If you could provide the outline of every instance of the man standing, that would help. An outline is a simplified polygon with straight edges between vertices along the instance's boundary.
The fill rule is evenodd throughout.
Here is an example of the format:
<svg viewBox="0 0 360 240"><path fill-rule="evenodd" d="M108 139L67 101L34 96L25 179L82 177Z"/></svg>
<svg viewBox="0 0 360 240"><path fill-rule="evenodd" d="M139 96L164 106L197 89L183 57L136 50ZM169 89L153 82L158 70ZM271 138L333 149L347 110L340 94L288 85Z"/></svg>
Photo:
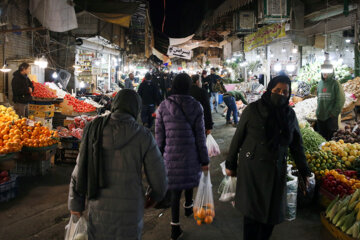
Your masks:
<svg viewBox="0 0 360 240"><path fill-rule="evenodd" d="M223 95L223 99L225 103L225 104L228 108L226 116L226 124L233 124L234 127L236 127L238 122L238 111L237 107L236 102L237 101L241 100L243 103L247 105L248 104L245 98L240 91L228 91ZM233 119L234 123L233 123L230 121L231 113L233 113Z"/></svg>
<svg viewBox="0 0 360 240"><path fill-rule="evenodd" d="M214 109L217 113L218 111L217 109L218 105L218 92L217 92L212 88L216 85L217 81L220 77L220 76L216 74L216 72L215 68L211 68L211 73L209 77L207 78L210 80L208 80L210 95L211 95L210 102L211 110L213 111ZM214 104L215 102L215 106Z"/></svg>
<svg viewBox="0 0 360 240"><path fill-rule="evenodd" d="M213 128L213 124L210 106L209 96L205 89L202 88L202 84L199 75L193 75L192 78L193 84L190 89L190 95L198 101L200 102L203 108L204 112L204 118L206 134L207 135L211 133L211 129Z"/></svg>
<svg viewBox="0 0 360 240"><path fill-rule="evenodd" d="M134 88L133 84L134 80L135 80L134 75L135 74L131 73L129 74L129 78L125 79L125 89L129 89L133 90Z"/></svg>
<svg viewBox="0 0 360 240"><path fill-rule="evenodd" d="M209 83L209 77L207 75L207 71L205 70L203 70L201 76L202 88L205 89L209 96L210 98Z"/></svg>
<svg viewBox="0 0 360 240"><path fill-rule="evenodd" d="M340 83L335 80L334 73L326 74L328 73L322 73L322 80L319 82L317 90L317 103L318 103L316 112L318 132L327 140L330 141L333 135L338 129L338 118L345 102L345 95L342 87Z"/></svg>
<svg viewBox="0 0 360 240"><path fill-rule="evenodd" d="M13 96L14 108L17 114L21 117L28 117L28 105L29 103L32 99L31 93L34 91L34 87L32 83L28 77L28 75L31 71L31 66L27 63L22 63L19 67L17 71L15 71L13 75L12 86Z"/></svg>
<svg viewBox="0 0 360 240"><path fill-rule="evenodd" d="M171 95L172 81L171 76L170 78L169 74L165 73L163 78L164 80L165 93L165 97L167 98Z"/></svg>
<svg viewBox="0 0 360 240"><path fill-rule="evenodd" d="M138 92L138 93L142 99L142 105L141 118L144 126L150 129L152 129L151 128L153 124L153 119L152 115L155 111L156 106L160 104L160 94L157 86L155 86L151 79L152 77L150 73L145 74L145 81L142 82L139 87Z"/></svg>

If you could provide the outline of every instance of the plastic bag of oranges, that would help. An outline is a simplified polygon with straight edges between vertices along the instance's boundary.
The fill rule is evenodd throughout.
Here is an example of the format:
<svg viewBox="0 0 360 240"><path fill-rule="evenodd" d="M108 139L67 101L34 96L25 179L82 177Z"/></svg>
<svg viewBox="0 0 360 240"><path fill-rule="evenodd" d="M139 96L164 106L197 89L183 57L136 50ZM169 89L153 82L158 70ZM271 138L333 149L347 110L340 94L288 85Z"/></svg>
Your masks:
<svg viewBox="0 0 360 240"><path fill-rule="evenodd" d="M208 224L212 223L215 216L214 201L213 202L212 186L210 176L210 172L205 172L207 173L202 172L202 173L199 186L197 192L195 200L193 209L194 215L194 220L195 218L197 224L200 225L204 223Z"/></svg>

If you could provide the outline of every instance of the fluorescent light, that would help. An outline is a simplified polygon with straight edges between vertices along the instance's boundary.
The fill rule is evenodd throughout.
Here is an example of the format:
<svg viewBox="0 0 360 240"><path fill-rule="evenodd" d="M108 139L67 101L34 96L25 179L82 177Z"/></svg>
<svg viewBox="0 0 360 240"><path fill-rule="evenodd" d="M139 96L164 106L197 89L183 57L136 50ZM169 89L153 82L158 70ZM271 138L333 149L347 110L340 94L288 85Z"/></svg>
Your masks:
<svg viewBox="0 0 360 240"><path fill-rule="evenodd" d="M274 66L274 71L276 72L280 72L282 70L282 66L281 63L276 63Z"/></svg>
<svg viewBox="0 0 360 240"><path fill-rule="evenodd" d="M346 43L350 43L351 41L351 39L346 39L345 41Z"/></svg>
<svg viewBox="0 0 360 240"><path fill-rule="evenodd" d="M52 74L52 78L56 79L57 77L58 79L58 75L56 71Z"/></svg>
<svg viewBox="0 0 360 240"><path fill-rule="evenodd" d="M295 70L295 65L291 64L289 64L286 66L286 70L289 72L294 72Z"/></svg>

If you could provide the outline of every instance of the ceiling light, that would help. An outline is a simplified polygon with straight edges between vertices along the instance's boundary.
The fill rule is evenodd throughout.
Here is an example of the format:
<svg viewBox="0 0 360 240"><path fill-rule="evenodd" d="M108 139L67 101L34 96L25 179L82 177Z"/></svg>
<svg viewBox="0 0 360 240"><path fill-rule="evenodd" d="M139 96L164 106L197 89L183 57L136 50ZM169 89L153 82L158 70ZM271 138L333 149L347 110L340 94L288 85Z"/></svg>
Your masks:
<svg viewBox="0 0 360 240"><path fill-rule="evenodd" d="M332 73L333 71L333 66L330 61L329 58L329 54L327 53L325 53L325 59L324 64L321 65L321 73Z"/></svg>
<svg viewBox="0 0 360 240"><path fill-rule="evenodd" d="M295 45L292 51L293 53L297 53L298 51L298 49L296 47Z"/></svg>
<svg viewBox="0 0 360 240"><path fill-rule="evenodd" d="M346 43L350 43L351 41L351 39L346 39L345 41Z"/></svg>
<svg viewBox="0 0 360 240"><path fill-rule="evenodd" d="M342 65L343 63L343 59L341 54L340 57L338 60L338 64Z"/></svg>
<svg viewBox="0 0 360 240"><path fill-rule="evenodd" d="M286 51L286 50L283 46L282 51L284 54Z"/></svg>
<svg viewBox="0 0 360 240"><path fill-rule="evenodd" d="M6 73L11 71L11 69L6 66L8 65L4 64L2 68L0 68L0 71Z"/></svg>
<svg viewBox="0 0 360 240"><path fill-rule="evenodd" d="M282 70L282 66L281 63L276 63L274 66L274 71L276 72L280 72Z"/></svg>
<svg viewBox="0 0 360 240"><path fill-rule="evenodd" d="M48 62L46 58L44 57L46 56L42 56L41 58L35 60L34 64L40 67L41 68L46 68L48 66Z"/></svg>
<svg viewBox="0 0 360 240"><path fill-rule="evenodd" d="M52 78L57 79L58 77L58 73L56 71L52 74Z"/></svg>
<svg viewBox="0 0 360 240"><path fill-rule="evenodd" d="M296 71L295 70L295 65L291 64L289 64L286 66L286 70L291 73L292 72Z"/></svg>
<svg viewBox="0 0 360 240"><path fill-rule="evenodd" d="M339 51L339 49L337 45L336 47L336 51Z"/></svg>

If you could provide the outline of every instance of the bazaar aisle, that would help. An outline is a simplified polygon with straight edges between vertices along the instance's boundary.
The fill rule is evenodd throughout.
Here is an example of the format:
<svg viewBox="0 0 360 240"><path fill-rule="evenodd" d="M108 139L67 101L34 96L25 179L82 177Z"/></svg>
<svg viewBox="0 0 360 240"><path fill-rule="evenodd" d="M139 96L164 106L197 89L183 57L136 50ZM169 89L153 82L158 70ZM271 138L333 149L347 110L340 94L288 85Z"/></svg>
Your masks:
<svg viewBox="0 0 360 240"><path fill-rule="evenodd" d="M12 201L0 204L0 239L17 240L26 240L45 239L58 240L63 239L65 226L70 218L67 208L68 185L73 165L57 165L52 168L50 173L42 177L26 177L21 180L18 197ZM225 119L218 114L214 114L215 129L212 134L219 144L222 154L211 159L211 177L214 194L216 217L212 225L197 226L192 218L185 218L181 208L181 221L184 231L184 240L201 239L242 239L242 217L229 203L218 202L219 196L217 189L223 177L219 164L225 159L231 139L236 129L230 126L225 126ZM315 204L313 207L299 210L297 218L294 222L287 222L280 225L275 228L272 240L291 239L316 239L331 240L332 238L321 225L319 208ZM169 239L170 233L170 209L164 210L151 209L145 212L143 240L156 240ZM26 228L22 226L32 226Z"/></svg>

